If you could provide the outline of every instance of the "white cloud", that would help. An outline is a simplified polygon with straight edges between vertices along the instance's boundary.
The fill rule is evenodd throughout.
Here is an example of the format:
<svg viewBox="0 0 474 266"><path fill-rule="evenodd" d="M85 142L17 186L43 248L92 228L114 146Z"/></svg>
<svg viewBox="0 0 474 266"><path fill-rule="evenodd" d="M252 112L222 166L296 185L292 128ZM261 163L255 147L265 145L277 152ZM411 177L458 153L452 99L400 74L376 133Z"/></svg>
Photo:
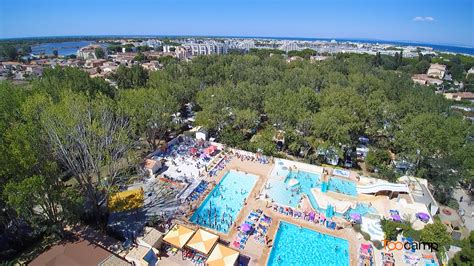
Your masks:
<svg viewBox="0 0 474 266"><path fill-rule="evenodd" d="M413 21L422 22L430 22L436 20L433 17L429 16L421 17L423 16L418 16L414 18L413 17Z"/></svg>

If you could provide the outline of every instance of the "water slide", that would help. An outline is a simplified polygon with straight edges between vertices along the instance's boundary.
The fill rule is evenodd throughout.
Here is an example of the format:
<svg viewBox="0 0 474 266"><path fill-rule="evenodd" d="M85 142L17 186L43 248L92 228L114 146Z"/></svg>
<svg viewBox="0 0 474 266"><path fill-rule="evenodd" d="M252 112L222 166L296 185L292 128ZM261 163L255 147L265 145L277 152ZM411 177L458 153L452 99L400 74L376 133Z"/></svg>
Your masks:
<svg viewBox="0 0 474 266"><path fill-rule="evenodd" d="M357 190L358 194L373 194L381 191L385 191L400 192L409 193L409 189L407 185L405 184L398 184L386 182L379 182L381 183L376 183L374 184L357 186Z"/></svg>

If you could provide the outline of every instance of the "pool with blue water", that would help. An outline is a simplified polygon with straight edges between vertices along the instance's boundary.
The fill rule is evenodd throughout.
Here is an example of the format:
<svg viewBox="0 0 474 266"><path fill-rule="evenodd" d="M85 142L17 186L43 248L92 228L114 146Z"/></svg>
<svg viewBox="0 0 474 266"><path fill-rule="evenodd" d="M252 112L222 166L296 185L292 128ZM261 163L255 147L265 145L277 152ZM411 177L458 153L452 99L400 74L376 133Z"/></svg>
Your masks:
<svg viewBox="0 0 474 266"><path fill-rule="evenodd" d="M351 196L357 196L357 191L356 184L353 182L348 180L344 180L339 178L333 177L332 176L329 180L327 190L335 192L340 193Z"/></svg>
<svg viewBox="0 0 474 266"><path fill-rule="evenodd" d="M279 226L270 255L268 259L267 265L343 265L349 265L349 244L347 240L322 233L282 221Z"/></svg>
<svg viewBox="0 0 474 266"><path fill-rule="evenodd" d="M281 181L277 179L269 179L265 190L265 194L279 204L293 207L297 207L303 194L306 194L314 209L320 212L324 212L325 210L320 208L311 190L313 188L320 188L322 185L320 173L313 173L300 170L298 171L287 171L285 181ZM357 194L356 184L353 182L334 177L329 178L328 190L331 191L341 193L347 195L356 196ZM291 187L290 183L292 179L296 179L297 183Z"/></svg>
<svg viewBox="0 0 474 266"><path fill-rule="evenodd" d="M244 205L244 200L246 200L256 183L258 178L257 176L235 171L228 171L217 185L209 194L194 213L190 219L191 222L223 233L227 233L239 214Z"/></svg>
<svg viewBox="0 0 474 266"><path fill-rule="evenodd" d="M297 206L300 200L303 193L306 194L314 207L317 208L318 205L311 191L312 188L320 186L319 182L320 178L320 174L301 171L296 172L289 172L285 180L281 181L272 179L269 179L268 184L269 187L266 191L267 196L271 198L280 204L293 207ZM298 181L298 185L291 186L288 184L292 178Z"/></svg>

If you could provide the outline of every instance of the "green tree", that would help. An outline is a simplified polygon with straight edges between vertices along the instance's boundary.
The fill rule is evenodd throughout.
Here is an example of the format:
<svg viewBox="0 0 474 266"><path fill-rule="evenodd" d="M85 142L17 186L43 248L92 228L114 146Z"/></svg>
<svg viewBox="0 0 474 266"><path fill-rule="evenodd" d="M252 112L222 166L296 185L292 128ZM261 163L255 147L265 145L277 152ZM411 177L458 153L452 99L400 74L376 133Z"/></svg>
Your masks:
<svg viewBox="0 0 474 266"><path fill-rule="evenodd" d="M464 266L472 265L474 262L474 231L471 231L470 235L462 241L462 247L461 245L462 250L454 255L454 257L449 260L449 265L452 266L457 266L466 265Z"/></svg>
<svg viewBox="0 0 474 266"><path fill-rule="evenodd" d="M117 71L112 77L116 82L119 89L131 89L135 88L144 87L147 83L148 77L148 72L144 68L139 65L134 65L129 68L121 65L117 70Z"/></svg>
<svg viewBox="0 0 474 266"><path fill-rule="evenodd" d="M106 55L104 49L102 48L95 48L94 52L95 56L97 59L101 59L105 58Z"/></svg>
<svg viewBox="0 0 474 266"><path fill-rule="evenodd" d="M147 59L147 58L140 50L134 58L134 61L141 62L146 61Z"/></svg>
<svg viewBox="0 0 474 266"><path fill-rule="evenodd" d="M445 247L451 243L452 239L448 232L446 227L441 221L437 220L436 220L431 224L427 224L421 231L421 241L425 242L429 242L438 244L439 248Z"/></svg>
<svg viewBox="0 0 474 266"><path fill-rule="evenodd" d="M63 91L59 102L47 105L41 115L40 120L55 159L74 176L84 196L90 214L94 215L99 222L102 216L100 204L107 196L117 181L118 174L135 141L132 137L134 130L129 120L122 116L117 115L113 101L109 98L98 94L93 100L89 99L83 95L69 91Z"/></svg>
<svg viewBox="0 0 474 266"><path fill-rule="evenodd" d="M104 94L112 98L115 96L115 89L109 85L106 81L100 78L90 78L87 73L77 68L67 67L63 68L58 67L54 68L49 68L45 69L41 78L42 79L36 79L32 82L32 86L35 91L47 93L52 97L54 101L58 101L62 91L67 90L84 93L92 97L99 93Z"/></svg>
<svg viewBox="0 0 474 266"><path fill-rule="evenodd" d="M368 153L367 157L365 161L369 170L372 171L376 168L381 169L388 166L390 162L390 155L388 151L382 149L372 148L371 148Z"/></svg>
<svg viewBox="0 0 474 266"><path fill-rule="evenodd" d="M19 182L9 182L4 189L4 193L8 205L15 209L18 215L27 220L38 217L40 221L46 221L46 223L55 228L57 233L61 235L64 228L64 222L65 218L61 207L61 196L62 189L59 180L49 180L42 176L32 176Z"/></svg>
<svg viewBox="0 0 474 266"><path fill-rule="evenodd" d="M166 91L162 91L154 89L148 89L140 88L140 89L120 91L118 105L119 111L133 123L139 138L143 132L152 150L156 150L158 147L158 140L164 139L167 133L177 125L172 122L172 114L178 112L179 106L173 96Z"/></svg>
<svg viewBox="0 0 474 266"><path fill-rule="evenodd" d="M1 51L0 55L4 57L7 60L16 60L18 57L18 52L15 46L13 45L3 45L1 48L0 53Z"/></svg>
<svg viewBox="0 0 474 266"><path fill-rule="evenodd" d="M382 219L381 221L382 229L384 233L385 237L385 239L393 241L396 241L398 236L398 234L402 232L402 226L400 223L391 221L386 219Z"/></svg>

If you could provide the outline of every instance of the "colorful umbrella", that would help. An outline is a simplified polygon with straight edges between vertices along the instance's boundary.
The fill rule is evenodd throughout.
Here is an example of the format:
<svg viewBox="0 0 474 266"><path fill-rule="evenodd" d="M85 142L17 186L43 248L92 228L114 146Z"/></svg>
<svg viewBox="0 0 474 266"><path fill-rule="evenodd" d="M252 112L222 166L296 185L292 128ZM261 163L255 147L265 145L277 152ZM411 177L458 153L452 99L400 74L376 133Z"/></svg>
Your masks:
<svg viewBox="0 0 474 266"><path fill-rule="evenodd" d="M396 214L392 214L391 216L394 221L401 221L401 219L400 215Z"/></svg>
<svg viewBox="0 0 474 266"><path fill-rule="evenodd" d="M417 215L417 217L421 220L429 220L430 218L430 217L427 213L419 212Z"/></svg>
<svg viewBox="0 0 474 266"><path fill-rule="evenodd" d="M241 231L244 232L249 232L252 228L252 226L250 224L246 223L244 223L241 227Z"/></svg>
<svg viewBox="0 0 474 266"><path fill-rule="evenodd" d="M350 213L350 218L357 221L361 219L361 215L358 213L352 213L351 215Z"/></svg>

